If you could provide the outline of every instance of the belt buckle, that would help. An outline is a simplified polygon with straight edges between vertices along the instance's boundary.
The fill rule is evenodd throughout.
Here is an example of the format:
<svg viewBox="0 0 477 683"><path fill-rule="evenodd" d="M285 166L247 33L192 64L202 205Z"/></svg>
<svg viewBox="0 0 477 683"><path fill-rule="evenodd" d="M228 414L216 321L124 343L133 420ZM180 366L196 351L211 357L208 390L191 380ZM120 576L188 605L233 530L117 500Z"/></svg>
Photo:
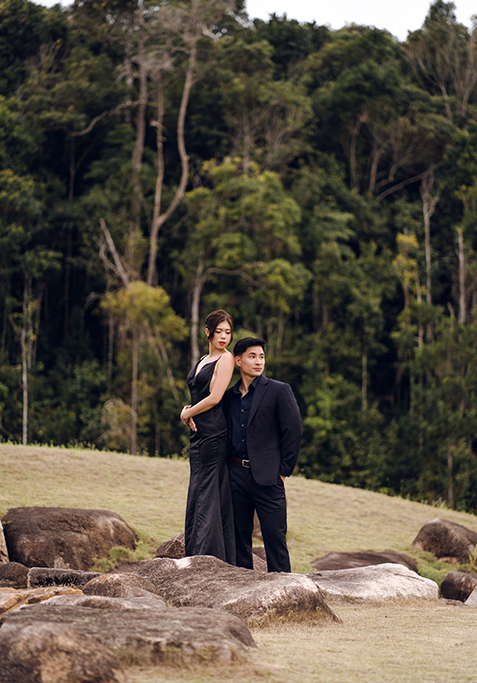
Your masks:
<svg viewBox="0 0 477 683"><path fill-rule="evenodd" d="M241 462L242 466L246 468L250 468L250 461L247 459L242 459Z"/></svg>

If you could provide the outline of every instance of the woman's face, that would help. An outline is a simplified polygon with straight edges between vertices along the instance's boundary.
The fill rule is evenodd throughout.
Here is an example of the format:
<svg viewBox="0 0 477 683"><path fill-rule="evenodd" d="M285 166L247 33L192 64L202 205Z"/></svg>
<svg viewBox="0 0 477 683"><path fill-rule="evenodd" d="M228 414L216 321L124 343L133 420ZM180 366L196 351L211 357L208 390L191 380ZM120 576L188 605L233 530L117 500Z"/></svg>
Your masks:
<svg viewBox="0 0 477 683"><path fill-rule="evenodd" d="M209 339L209 342L214 349L219 350L225 349L229 345L231 341L232 335L232 329L228 323L224 318L217 326L213 334ZM206 327L206 333L208 336L208 331Z"/></svg>

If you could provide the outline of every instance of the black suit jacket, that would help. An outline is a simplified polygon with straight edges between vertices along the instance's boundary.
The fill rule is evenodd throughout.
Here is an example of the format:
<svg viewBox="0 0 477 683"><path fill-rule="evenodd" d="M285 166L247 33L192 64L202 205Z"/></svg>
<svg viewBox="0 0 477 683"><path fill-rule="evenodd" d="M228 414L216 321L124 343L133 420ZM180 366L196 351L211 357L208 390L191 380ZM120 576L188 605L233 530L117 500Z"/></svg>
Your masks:
<svg viewBox="0 0 477 683"><path fill-rule="evenodd" d="M255 389L247 426L247 450L253 477L259 485L271 485L277 483L279 475L290 476L296 464L300 447L302 432L299 409L291 388L288 384L261 375ZM223 400L224 409L230 431L230 410L233 388L226 391ZM229 450L231 445L229 439Z"/></svg>

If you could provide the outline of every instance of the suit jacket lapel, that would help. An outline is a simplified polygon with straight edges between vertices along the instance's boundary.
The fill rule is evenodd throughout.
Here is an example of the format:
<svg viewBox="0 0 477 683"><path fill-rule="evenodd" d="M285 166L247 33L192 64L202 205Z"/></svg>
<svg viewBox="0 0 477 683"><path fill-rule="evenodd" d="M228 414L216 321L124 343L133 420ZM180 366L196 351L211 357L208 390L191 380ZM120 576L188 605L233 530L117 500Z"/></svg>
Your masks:
<svg viewBox="0 0 477 683"><path fill-rule="evenodd" d="M252 403L250 410L247 426L250 425L251 422L256 413L259 406L268 388L268 379L262 374L255 388Z"/></svg>

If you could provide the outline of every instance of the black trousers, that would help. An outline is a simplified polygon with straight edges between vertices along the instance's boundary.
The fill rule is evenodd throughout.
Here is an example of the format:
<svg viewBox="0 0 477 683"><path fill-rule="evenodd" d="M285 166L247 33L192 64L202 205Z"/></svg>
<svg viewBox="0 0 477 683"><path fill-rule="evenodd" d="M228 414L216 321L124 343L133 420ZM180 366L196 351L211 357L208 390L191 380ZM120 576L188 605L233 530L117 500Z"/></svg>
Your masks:
<svg viewBox="0 0 477 683"><path fill-rule="evenodd" d="M239 464L231 463L230 468L230 482L232 493L234 516L237 566L253 569L252 540L254 510L256 510L260 523L266 553L268 572L291 572L290 560L286 542L287 520L285 487L281 479L276 484L269 486L261 486L255 482L250 468L246 468Z"/></svg>

